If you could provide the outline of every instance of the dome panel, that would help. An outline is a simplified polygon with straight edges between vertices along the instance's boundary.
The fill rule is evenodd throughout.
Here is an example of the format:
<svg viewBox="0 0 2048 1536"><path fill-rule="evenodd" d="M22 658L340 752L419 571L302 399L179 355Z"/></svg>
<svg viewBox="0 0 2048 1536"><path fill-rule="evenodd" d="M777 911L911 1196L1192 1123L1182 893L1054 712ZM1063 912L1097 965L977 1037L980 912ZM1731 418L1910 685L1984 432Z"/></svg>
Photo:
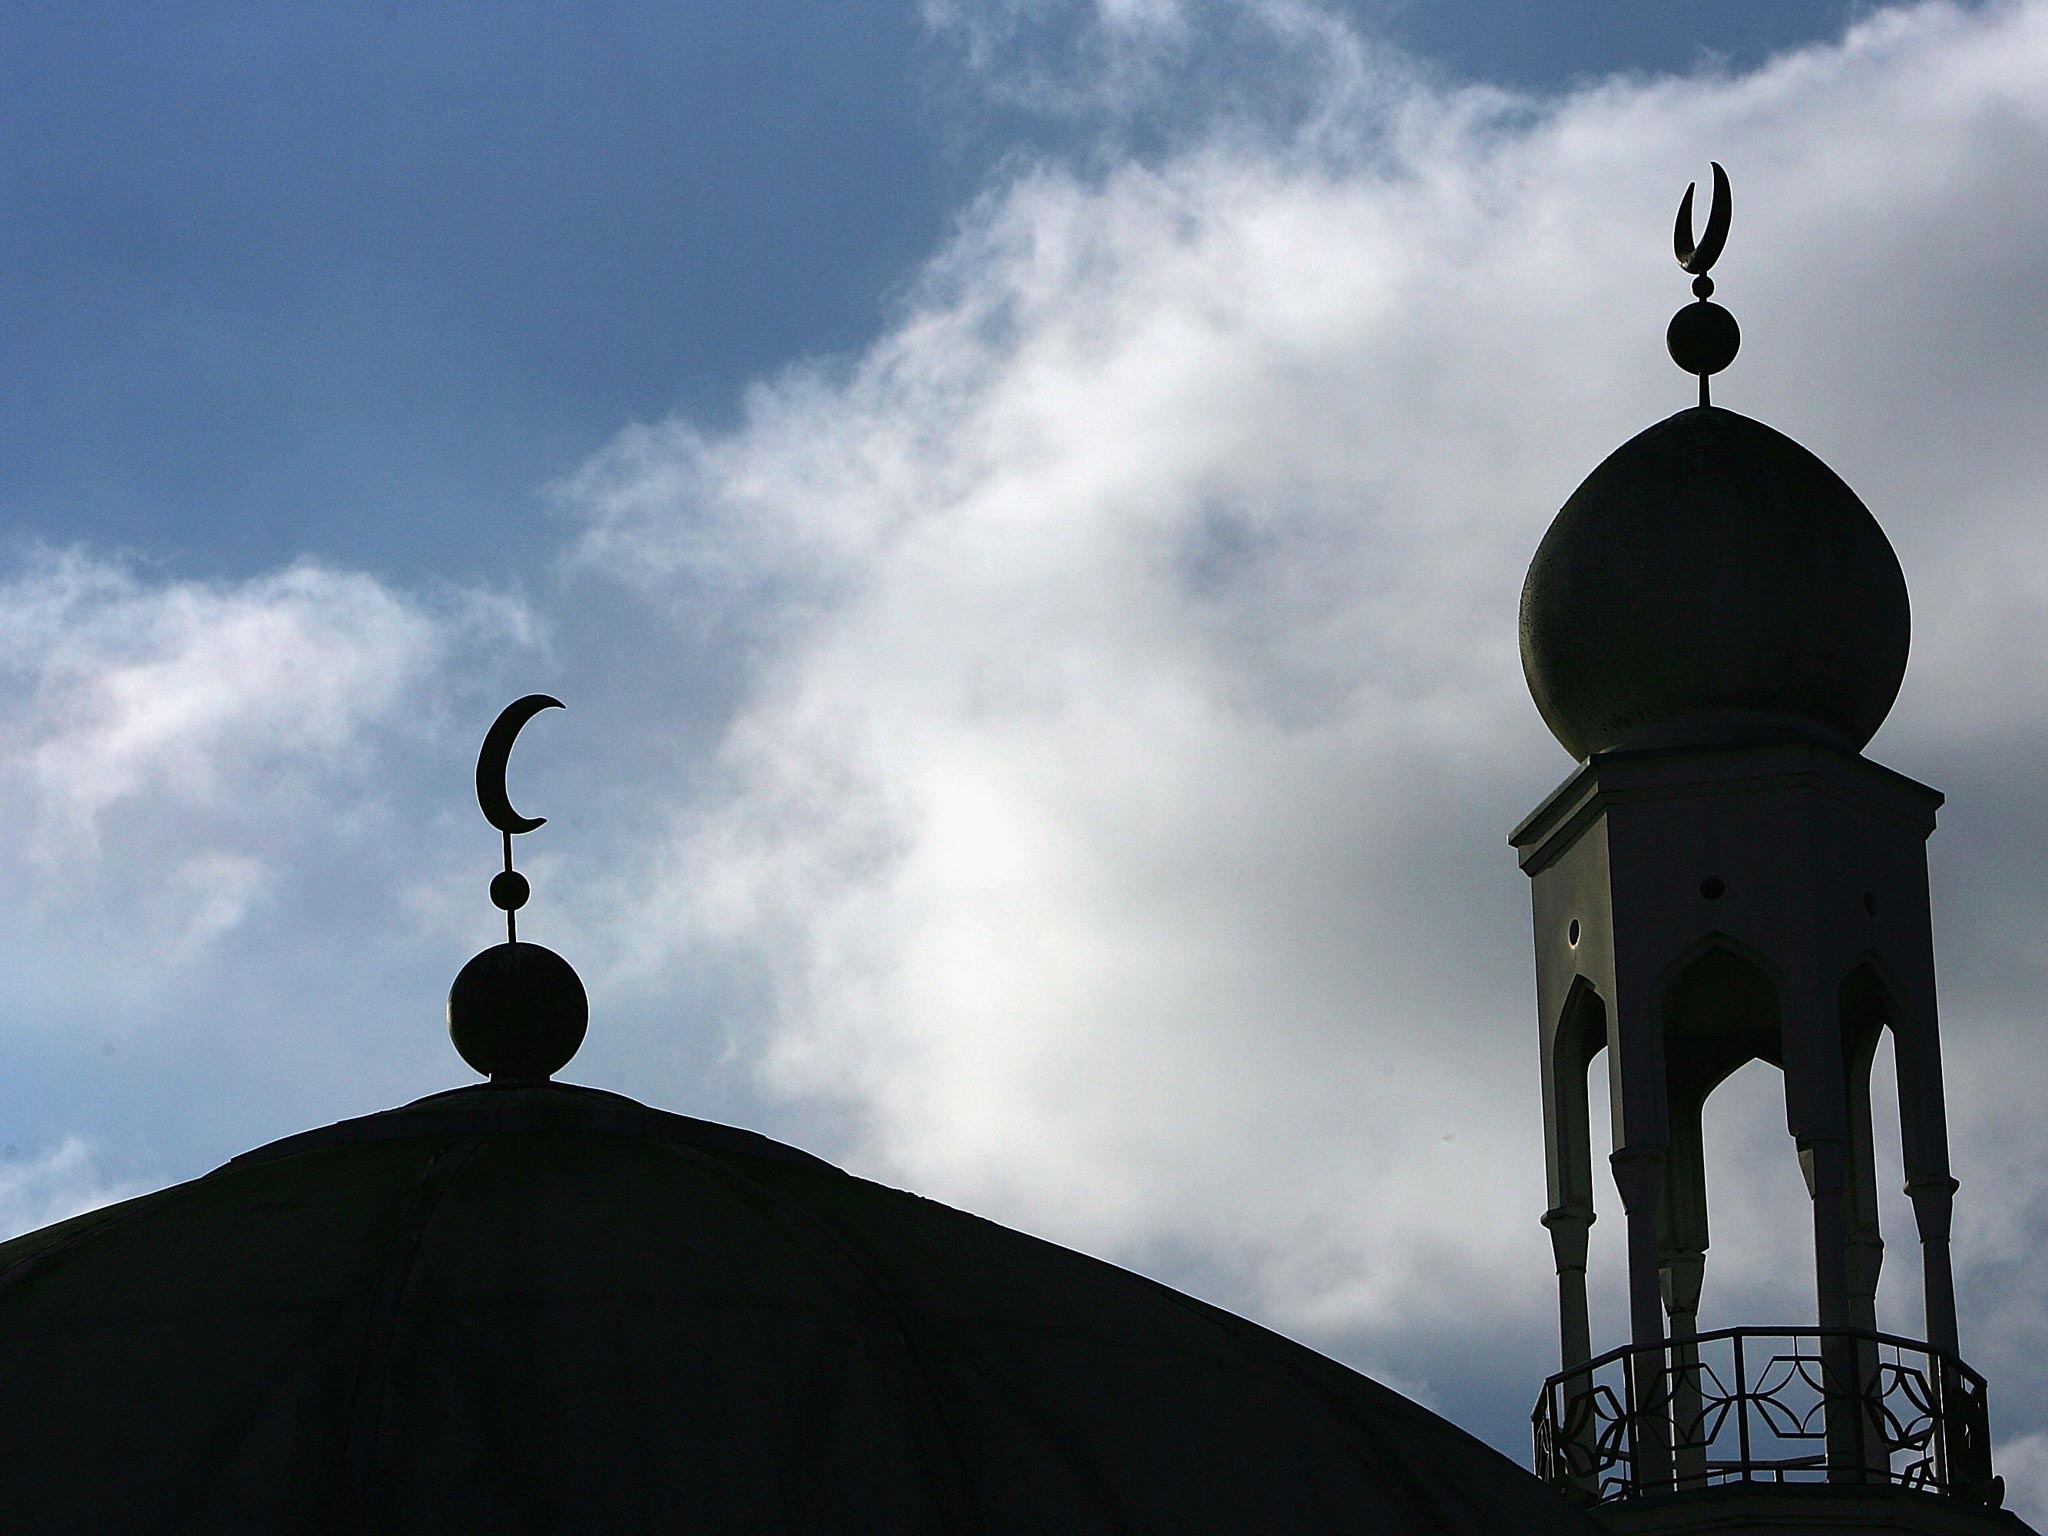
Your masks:
<svg viewBox="0 0 2048 1536"><path fill-rule="evenodd" d="M34 1531L306 1530L345 1434L345 1390L357 1362L360 1301L399 1229L404 1196L419 1174L416 1151L396 1146L366 1149L344 1182L321 1169L284 1163L257 1173L233 1169L0 1245L0 1496L15 1528Z"/></svg>

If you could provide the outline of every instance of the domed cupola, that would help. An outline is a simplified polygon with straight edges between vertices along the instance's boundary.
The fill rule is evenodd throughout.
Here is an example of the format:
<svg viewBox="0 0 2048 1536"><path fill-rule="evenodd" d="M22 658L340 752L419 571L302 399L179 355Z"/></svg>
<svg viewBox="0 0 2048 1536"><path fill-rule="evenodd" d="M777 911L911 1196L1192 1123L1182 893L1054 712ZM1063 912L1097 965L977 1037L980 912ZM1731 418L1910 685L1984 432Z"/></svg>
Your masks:
<svg viewBox="0 0 2048 1536"><path fill-rule="evenodd" d="M1911 618L1903 574L1888 539L1856 494L1818 457L1767 425L1708 403L1707 378L1731 362L1739 341L1734 319L1709 299L1714 284L1705 274L1725 238L1729 200L1719 167L1715 212L1705 239L1692 246L1690 201L1679 217L1679 258L1695 276L1696 301L1674 317L1667 340L1675 361L1700 378L1700 404L1654 425L1616 450L1585 479L1552 522L1528 571L1521 600L1520 645L1527 685L1548 727L1576 759L1615 749L1812 742L1858 752L1881 725L1900 687L1907 661Z"/></svg>

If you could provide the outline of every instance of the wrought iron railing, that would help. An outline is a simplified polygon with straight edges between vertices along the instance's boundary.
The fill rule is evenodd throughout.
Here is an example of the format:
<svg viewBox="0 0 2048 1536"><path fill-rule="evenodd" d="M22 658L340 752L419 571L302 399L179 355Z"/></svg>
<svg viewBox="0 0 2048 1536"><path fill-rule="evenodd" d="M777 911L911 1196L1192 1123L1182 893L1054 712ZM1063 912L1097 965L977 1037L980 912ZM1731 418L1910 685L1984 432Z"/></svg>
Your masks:
<svg viewBox="0 0 2048 1536"><path fill-rule="evenodd" d="M1884 1483L1996 1505L2003 1490L1991 1472L1985 1382L1971 1367L1918 1341L1868 1331L1725 1329L1644 1348L1618 1348L1549 1379L1533 1414L1536 1470L1545 1481L1587 1504L1732 1483Z"/></svg>

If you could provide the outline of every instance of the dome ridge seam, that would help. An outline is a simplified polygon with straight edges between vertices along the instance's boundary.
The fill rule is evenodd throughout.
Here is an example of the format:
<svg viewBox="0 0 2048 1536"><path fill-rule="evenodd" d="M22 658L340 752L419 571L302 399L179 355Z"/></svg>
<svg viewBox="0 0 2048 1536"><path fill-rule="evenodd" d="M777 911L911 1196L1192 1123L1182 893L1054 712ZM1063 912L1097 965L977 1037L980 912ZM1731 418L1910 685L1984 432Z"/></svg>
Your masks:
<svg viewBox="0 0 2048 1536"><path fill-rule="evenodd" d="M719 1157L683 1143L660 1140L654 1143L693 1165L709 1165L744 1187L787 1228L791 1212L849 1265L881 1305L892 1332L901 1345L948 1457L945 1480L956 1508L940 1512L954 1519L964 1518L963 1533L986 1531L987 1523L974 1496L965 1457L924 1357L906 1321L904 1311L890 1287L876 1274L860 1252L800 1199L765 1183ZM823 1165L842 1178L854 1178L830 1164Z"/></svg>

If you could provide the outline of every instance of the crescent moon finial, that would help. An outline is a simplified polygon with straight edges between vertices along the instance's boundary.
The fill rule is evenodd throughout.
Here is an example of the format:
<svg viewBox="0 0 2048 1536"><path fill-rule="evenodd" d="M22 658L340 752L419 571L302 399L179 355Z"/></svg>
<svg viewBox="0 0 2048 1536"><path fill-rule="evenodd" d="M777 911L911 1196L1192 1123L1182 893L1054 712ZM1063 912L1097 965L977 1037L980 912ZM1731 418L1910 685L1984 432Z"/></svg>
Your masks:
<svg viewBox="0 0 2048 1536"><path fill-rule="evenodd" d="M541 710L564 707L558 699L534 693L507 705L487 732L476 766L477 798L486 819L502 833L504 868L490 881L490 899L507 917L506 943L483 950L462 968L448 994L447 1013L449 1035L462 1059L496 1082L544 1082L569 1061L585 1036L589 1018L588 996L569 962L543 946L517 941L516 914L531 894L528 880L513 869L512 837L543 825L546 818L521 816L510 802L506 781L510 751L523 725Z"/></svg>
<svg viewBox="0 0 2048 1536"><path fill-rule="evenodd" d="M502 711L488 731L479 755L476 771L476 789L480 808L490 824L508 835L529 832L544 824L546 817L522 817L511 804L506 781L510 752L520 731L533 716L546 709L564 707L559 700L547 695L531 694L513 702Z"/></svg>
<svg viewBox="0 0 2048 1536"><path fill-rule="evenodd" d="M1719 162L1712 162L1713 183L1712 202L1704 232L1695 242L1692 216L1697 184L1689 184L1679 206L1674 232L1674 252L1682 269L1692 274L1695 302L1678 311L1667 330L1667 347L1676 363L1699 379L1699 404L1703 409L1710 406L1709 376L1726 368L1739 350L1740 330L1732 314L1711 300L1716 284L1707 274L1721 254L1727 240L1732 212L1732 199L1728 176Z"/></svg>
<svg viewBox="0 0 2048 1536"><path fill-rule="evenodd" d="M1718 162L1711 162L1713 177L1712 201L1704 234L1696 243L1693 236L1693 208L1696 184L1689 184L1679 206L1674 233L1674 250L1682 269L1695 275L1703 275L1710 270L1726 244L1732 212L1732 193L1726 172Z"/></svg>
<svg viewBox="0 0 2048 1536"><path fill-rule="evenodd" d="M476 771L476 795L485 818L503 834L503 869L490 883L490 900L506 914L508 943L516 942L516 914L531 893L527 880L513 869L512 836L532 831L545 823L546 818L521 816L510 802L507 780L510 751L520 731L533 716L546 709L564 707L558 699L540 693L519 698L504 709L490 727L480 751Z"/></svg>

